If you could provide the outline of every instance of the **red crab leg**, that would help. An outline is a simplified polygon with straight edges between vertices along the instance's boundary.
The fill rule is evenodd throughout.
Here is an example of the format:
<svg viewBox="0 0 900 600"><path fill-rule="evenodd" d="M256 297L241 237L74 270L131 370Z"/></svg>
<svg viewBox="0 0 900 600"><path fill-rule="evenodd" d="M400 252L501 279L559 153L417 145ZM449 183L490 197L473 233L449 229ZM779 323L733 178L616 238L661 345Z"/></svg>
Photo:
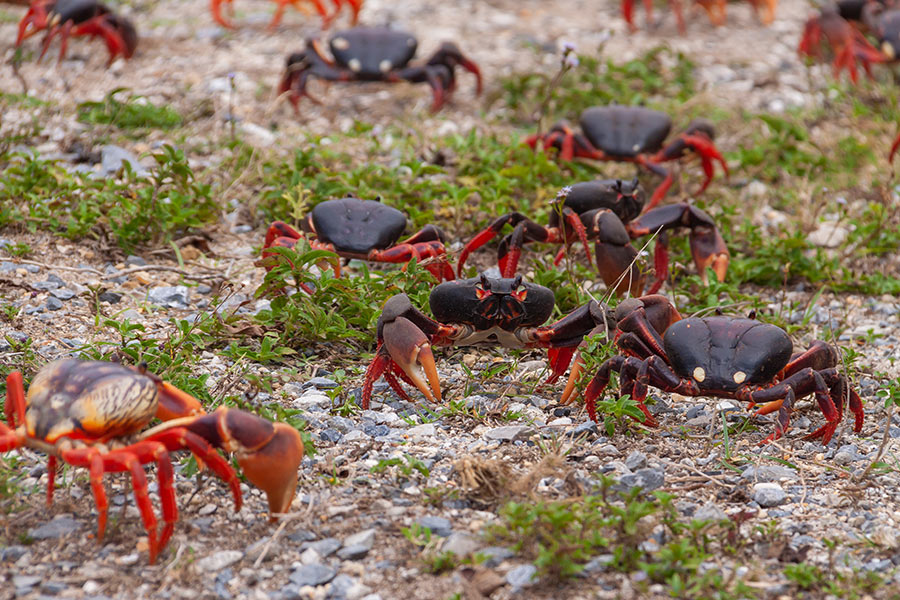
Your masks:
<svg viewBox="0 0 900 600"><path fill-rule="evenodd" d="M104 15L95 18L74 28L70 34L74 36L82 36L101 37L106 44L109 55L107 66L111 65L117 56L121 55L126 58L130 58L133 54L134 49L130 48L116 28L110 25ZM65 51L61 49L60 61Z"/></svg>
<svg viewBox="0 0 900 600"><path fill-rule="evenodd" d="M234 25L224 19L221 13L221 4L230 4L233 0L211 0L210 5L210 11L215 22L225 28L234 29Z"/></svg>
<svg viewBox="0 0 900 600"><path fill-rule="evenodd" d="M73 448L61 449L60 456L67 464L88 468L90 475L90 484L94 501L98 511L98 520L97 539L100 543L105 535L108 512L108 501L103 484L104 466L103 456L96 447L86 447L82 448ZM48 505L52 499L52 482L48 489ZM55 476L56 469L55 460L53 460L53 468L52 472Z"/></svg>
<svg viewBox="0 0 900 600"><path fill-rule="evenodd" d="M227 461L212 447L208 441L201 436L183 427L179 426L159 431L151 430L145 433L145 441L161 442L168 451L175 451L185 448L189 449L194 455L211 469L216 476L229 485L232 492L236 512L240 510L242 503L242 495L240 489L240 483L234 471Z"/></svg>
<svg viewBox="0 0 900 600"><path fill-rule="evenodd" d="M411 243L403 243L384 250L373 250L369 252L367 260L394 263L408 263L412 258L416 258L417 262L421 262L425 259L432 258L438 259L424 266L435 276L439 282L444 280L448 271L446 252L443 243L438 241ZM449 268L449 281L454 279L452 268Z"/></svg>
<svg viewBox="0 0 900 600"><path fill-rule="evenodd" d="M8 425L10 429L14 429L25 422L25 416L26 408L23 378L20 372L14 371L8 375L6 380L7 390L5 409L5 414Z"/></svg>

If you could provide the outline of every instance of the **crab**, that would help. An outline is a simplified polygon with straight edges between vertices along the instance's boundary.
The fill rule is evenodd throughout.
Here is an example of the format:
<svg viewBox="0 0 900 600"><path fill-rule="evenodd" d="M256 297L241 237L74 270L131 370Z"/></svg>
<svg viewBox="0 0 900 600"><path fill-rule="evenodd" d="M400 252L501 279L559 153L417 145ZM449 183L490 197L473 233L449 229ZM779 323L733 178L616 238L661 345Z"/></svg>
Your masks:
<svg viewBox="0 0 900 600"><path fill-rule="evenodd" d="M432 346L497 345L510 348L548 348L550 374L544 384L553 383L564 373L585 338L594 335L604 335L615 327L613 313L605 306L594 301L581 306L553 324L543 325L552 313L555 302L554 293L546 287L523 281L521 274L511 278L492 278L482 273L479 277L443 283L433 289L428 299L434 320L416 308L405 294L395 295L386 302L377 324L377 351L367 370L362 395L362 408L368 409L374 384L382 375L401 398L410 400L398 380L414 385L429 401L441 401L441 388L432 350ZM660 296L651 296L648 302L668 305L668 301Z"/></svg>
<svg viewBox="0 0 900 600"><path fill-rule="evenodd" d="M478 66L464 55L454 42L444 42L425 64L410 65L418 45L417 39L407 32L380 27L358 27L337 33L330 39L329 45L333 59L327 57L318 38L307 39L306 50L293 53L287 59L286 70L279 87L279 94L289 92L289 99L298 113L300 99L304 96L319 104L305 89L310 75L326 80L348 82L367 81L429 83L433 93L432 111L439 111L456 87L455 69L458 65L476 76L476 94L480 94L482 89L481 75Z"/></svg>
<svg viewBox="0 0 900 600"><path fill-rule="evenodd" d="M512 277L516 270L523 244L534 242L565 244L554 260L559 264L571 242L581 240L590 263L591 254L588 242L594 240L596 265L606 285L621 295L629 292L634 296L642 296L644 282L635 260L637 253L630 243L630 239L659 232L655 250L656 279L646 294L655 294L667 277L669 260L666 230L689 227L691 251L702 281L707 284L706 267L712 267L719 281L724 281L729 260L728 250L711 217L697 207L682 203L658 207L642 213L646 196L636 178L631 183L620 180L600 180L578 183L563 189L552 204L548 226L543 226L516 212L499 217L467 243L459 258L458 273L461 278L468 255L495 237L507 225L513 226L513 231L501 240L498 250L499 266L504 277Z"/></svg>
<svg viewBox="0 0 900 600"><path fill-rule="evenodd" d="M334 13L329 14L322 0L309 0L322 19L322 28L326 29L340 11L344 4L350 5L352 12L352 23L356 25L363 0L332 0L335 8ZM300 10L305 10L302 0L275 0L278 5L275 13L269 25L269 30L274 30L279 24L286 8L289 4ZM221 13L221 4L231 4L232 0L211 0L210 8L214 21L225 28L233 29L234 25L223 17Z"/></svg>
<svg viewBox="0 0 900 600"><path fill-rule="evenodd" d="M777 412L774 430L762 443L780 439L788 429L794 402L813 394L827 422L805 438L820 439L827 446L843 417L844 408L847 404L855 417L854 431L861 431L864 415L861 399L838 368L838 353L829 345L816 339L805 352L794 353L792 343L786 332L777 326L758 321L752 313L749 318L718 316L674 320L661 330L641 306L618 316L615 343L621 353L605 361L585 389L584 396L590 418L597 420L595 401L603 394L613 371L620 374L620 394L630 394L646 417L644 423L650 426L659 425L644 404L649 386L686 396L705 396L734 399L761 405L755 415ZM573 398L572 389L561 400L566 403Z"/></svg>
<svg viewBox="0 0 900 600"><path fill-rule="evenodd" d="M240 483L232 467L215 449L233 452L246 477L267 494L271 518L288 510L295 493L298 466L303 456L303 442L297 430L283 423L273 423L244 411L222 407L206 415L198 400L139 367L133 368L110 362L64 359L48 364L34 377L26 397L21 373L15 371L7 377L6 425L0 423L0 452L26 447L49 454L47 502L52 503L57 460L89 469L92 493L98 512L97 541L102 541L106 530L108 502L101 477L108 472L130 472L135 500L148 536L149 561L152 565L172 535L178 515L169 452L188 448L198 460L229 485L238 511L242 503ZM161 533L149 497L143 464L156 463L163 522ZM155 416L165 421L160 426L141 431Z"/></svg>
<svg viewBox="0 0 900 600"><path fill-rule="evenodd" d="M695 0L705 10L711 23L715 26L725 25L727 0ZM748 0L752 6L757 16L762 23L767 26L774 22L775 11L777 4L777 0ZM635 0L622 0L622 13L630 31L634 32L637 28L634 24L634 8ZM681 8L680 0L668 0L669 5L675 15L679 31L683 35L687 33ZM653 7L652 0L644 0L647 22L652 21L652 11Z"/></svg>
<svg viewBox="0 0 900 600"><path fill-rule="evenodd" d="M137 46L138 38L135 27L129 20L114 13L106 6L95 0L34 0L19 25L16 47L20 47L24 40L43 30L48 30L42 43L41 59L46 54L54 37L60 36L60 45L59 60L63 59L66 53L68 38L72 36L81 36L102 37L107 46L110 64L120 55L127 59L132 57Z"/></svg>
<svg viewBox="0 0 900 600"><path fill-rule="evenodd" d="M302 223L305 235L284 222L278 221L271 224L267 232L263 250L263 259L273 254L269 249L275 247L293 248L299 239L306 238L314 249L328 250L343 258L354 258L376 262L405 263L414 257L420 262L425 261L424 266L440 281L454 279L453 269L448 262L444 245L445 233L435 225L427 225L407 239L397 243L407 224L407 217L401 211L383 204L378 200L362 200L353 196L325 201L317 205ZM335 276L340 276L340 265L334 262ZM304 289L311 294L311 289Z"/></svg>
<svg viewBox="0 0 900 600"><path fill-rule="evenodd" d="M896 60L900 51L900 11L893 8L891 3L874 0L842 0L824 8L806 22L801 40L798 46L798 54L814 59L822 57L823 42L830 46L834 54L833 66L835 78L839 78L842 70L846 69L853 84L858 82L857 62L861 65L868 76L872 78L871 64L888 62ZM869 32L876 38L879 47L873 46L863 31Z"/></svg>
<svg viewBox="0 0 900 600"><path fill-rule="evenodd" d="M525 142L534 149L539 142L544 149L551 147L558 149L560 160L569 161L577 157L607 161L633 162L664 178L652 195L646 210L656 207L673 183L673 176L661 163L683 158L689 149L699 155L706 179L697 194L704 192L713 179L715 161L720 163L726 176L728 172L727 164L714 143L715 132L712 123L699 118L690 123L687 129L667 145L663 146L672 126L671 118L664 113L642 107L614 105L584 109L580 117L581 133L575 132L567 122L556 123L545 136L532 135Z"/></svg>

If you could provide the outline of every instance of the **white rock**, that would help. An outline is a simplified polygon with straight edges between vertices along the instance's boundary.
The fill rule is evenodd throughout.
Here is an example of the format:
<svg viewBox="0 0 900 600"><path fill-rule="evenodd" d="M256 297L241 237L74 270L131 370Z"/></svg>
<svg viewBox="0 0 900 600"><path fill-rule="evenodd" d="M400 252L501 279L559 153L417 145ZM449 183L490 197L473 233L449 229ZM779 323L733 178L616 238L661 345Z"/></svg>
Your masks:
<svg viewBox="0 0 900 600"><path fill-rule="evenodd" d="M838 223L826 221L819 224L818 228L807 236L810 243L816 246L828 248L836 248L843 244L846 240L849 234L849 229Z"/></svg>

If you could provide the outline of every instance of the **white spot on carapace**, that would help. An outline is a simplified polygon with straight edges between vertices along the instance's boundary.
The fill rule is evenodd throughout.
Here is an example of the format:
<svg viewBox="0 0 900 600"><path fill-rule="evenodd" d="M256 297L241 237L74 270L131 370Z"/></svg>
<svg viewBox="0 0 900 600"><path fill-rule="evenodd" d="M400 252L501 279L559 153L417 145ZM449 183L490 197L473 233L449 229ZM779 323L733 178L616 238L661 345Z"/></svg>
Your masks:
<svg viewBox="0 0 900 600"><path fill-rule="evenodd" d="M699 382L703 382L706 376L705 371L702 367L699 366L694 369L692 374L695 380Z"/></svg>
<svg viewBox="0 0 900 600"><path fill-rule="evenodd" d="M379 64L379 69L380 71L385 73L391 70L393 66L391 61L386 59L382 60Z"/></svg>
<svg viewBox="0 0 900 600"><path fill-rule="evenodd" d="M734 382L738 384L742 383L746 380L747 376L748 375L744 372L742 371L738 371L734 373L733 378Z"/></svg>
<svg viewBox="0 0 900 600"><path fill-rule="evenodd" d="M348 66L352 72L359 72L361 69L361 60L354 58L348 61Z"/></svg>
<svg viewBox="0 0 900 600"><path fill-rule="evenodd" d="M335 49L340 50L346 50L350 47L350 43L346 38L338 37L332 40L332 45Z"/></svg>

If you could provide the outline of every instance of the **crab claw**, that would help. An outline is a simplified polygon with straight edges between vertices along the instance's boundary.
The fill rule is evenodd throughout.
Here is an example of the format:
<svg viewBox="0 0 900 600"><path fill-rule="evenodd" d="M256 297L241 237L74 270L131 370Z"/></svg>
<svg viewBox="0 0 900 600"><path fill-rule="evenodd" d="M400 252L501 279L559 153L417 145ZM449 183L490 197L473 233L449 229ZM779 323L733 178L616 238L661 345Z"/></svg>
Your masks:
<svg viewBox="0 0 900 600"><path fill-rule="evenodd" d="M267 495L271 520L276 519L275 515L287 512L294 497L298 478L297 471L304 454L304 447L301 435L295 428L283 423L274 423L244 411L220 407L215 412L196 419L184 427L201 436L214 446L233 453L247 478Z"/></svg>
<svg viewBox="0 0 900 600"><path fill-rule="evenodd" d="M221 13L221 4L230 3L232 0L211 0L210 5L210 11L214 21L223 27L229 29L235 29L234 25L226 20Z"/></svg>
<svg viewBox="0 0 900 600"><path fill-rule="evenodd" d="M690 246L692 255L702 281L704 285L708 284L706 272L706 268L712 268L719 282L723 282L726 276L729 262L729 253L722 237L717 228L697 227L691 231L690 240Z"/></svg>
<svg viewBox="0 0 900 600"><path fill-rule="evenodd" d="M417 387L430 402L441 402L441 392L439 379L430 344L428 338L416 325L406 318L401 316L384 323L383 330L384 345L393 362L401 369L411 383ZM427 379L422 377L422 371Z"/></svg>

